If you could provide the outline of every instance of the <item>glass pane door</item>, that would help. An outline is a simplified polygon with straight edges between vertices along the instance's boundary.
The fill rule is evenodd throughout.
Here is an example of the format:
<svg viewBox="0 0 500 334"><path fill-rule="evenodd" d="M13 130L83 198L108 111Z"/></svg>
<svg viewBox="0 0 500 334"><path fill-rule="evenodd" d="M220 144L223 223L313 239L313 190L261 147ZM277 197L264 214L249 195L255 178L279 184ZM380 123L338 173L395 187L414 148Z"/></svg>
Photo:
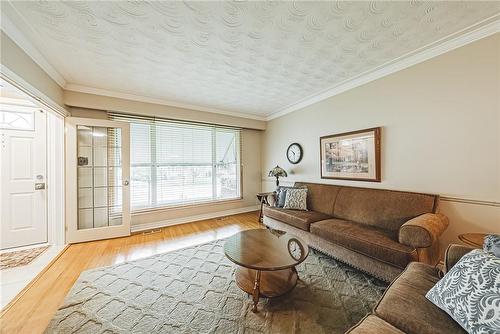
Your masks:
<svg viewBox="0 0 500 334"><path fill-rule="evenodd" d="M74 148L74 152L67 152L69 164L66 170L77 170L72 177L71 172L67 174L67 183L76 185L75 193L76 201L73 216L69 220L74 221L73 226L68 226L68 241L77 234L76 241L92 240L116 236L129 235L130 213L128 201L129 147L129 135L127 123L99 120L73 119L69 118L67 122L67 141L72 141L67 146ZM103 234L103 231L115 231L116 233L107 232ZM76 178L76 184L71 178Z"/></svg>
<svg viewBox="0 0 500 334"><path fill-rule="evenodd" d="M84 229L109 226L122 224L122 208L121 141L121 129L91 126L77 125L77 147L78 207L78 229Z"/></svg>

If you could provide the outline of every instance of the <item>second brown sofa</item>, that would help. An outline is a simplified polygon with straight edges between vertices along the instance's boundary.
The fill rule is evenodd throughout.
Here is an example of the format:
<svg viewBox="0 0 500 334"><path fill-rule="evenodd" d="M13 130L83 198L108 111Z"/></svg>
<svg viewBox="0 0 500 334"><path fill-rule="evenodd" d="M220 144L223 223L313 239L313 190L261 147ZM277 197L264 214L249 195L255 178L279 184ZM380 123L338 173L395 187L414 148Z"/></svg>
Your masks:
<svg viewBox="0 0 500 334"><path fill-rule="evenodd" d="M463 256L473 249L465 246L451 244L447 249L444 259L444 272L442 273L435 267L419 263L412 263L405 270L388 288L371 313L364 318L346 333L353 334L466 334L466 331L445 312L429 301L424 295L439 281L441 276L451 269L459 260Z"/></svg>
<svg viewBox="0 0 500 334"><path fill-rule="evenodd" d="M378 189L362 188L300 182L295 184L296 187L304 187L308 189L307 203L308 211L299 211L268 206L264 207L264 224L271 228L287 231L300 237L312 247L388 282L398 276L410 262L417 261L435 265L439 259L439 237L448 226L447 216L437 213L439 196L437 195Z"/></svg>

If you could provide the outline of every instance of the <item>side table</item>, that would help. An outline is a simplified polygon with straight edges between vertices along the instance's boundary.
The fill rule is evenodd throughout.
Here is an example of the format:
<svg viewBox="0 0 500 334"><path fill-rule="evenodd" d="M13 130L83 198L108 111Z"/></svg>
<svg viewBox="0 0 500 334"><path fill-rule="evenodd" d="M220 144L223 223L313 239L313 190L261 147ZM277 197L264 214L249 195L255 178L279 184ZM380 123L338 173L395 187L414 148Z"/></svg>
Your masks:
<svg viewBox="0 0 500 334"><path fill-rule="evenodd" d="M485 238L487 234L483 233L463 233L465 234L461 234L458 236L459 240L468 245L477 248L481 248L483 247L484 239Z"/></svg>
<svg viewBox="0 0 500 334"><path fill-rule="evenodd" d="M259 222L262 222L263 214L263 206L264 204L269 205L268 198L269 195L272 195L276 192L260 192L262 193L257 193L257 195L256 196L260 203Z"/></svg>

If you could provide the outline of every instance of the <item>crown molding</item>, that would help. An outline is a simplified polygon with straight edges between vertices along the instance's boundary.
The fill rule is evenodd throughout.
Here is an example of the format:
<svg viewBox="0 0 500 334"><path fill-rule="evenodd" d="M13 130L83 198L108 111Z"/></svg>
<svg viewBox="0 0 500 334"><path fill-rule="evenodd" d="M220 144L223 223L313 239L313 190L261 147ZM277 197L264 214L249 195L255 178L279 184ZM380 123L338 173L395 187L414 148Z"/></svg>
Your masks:
<svg viewBox="0 0 500 334"><path fill-rule="evenodd" d="M65 90L73 91L83 93L98 95L129 100L162 105L205 112L215 113L230 116L263 121L267 120L265 116L258 115L247 113L238 112L190 104L183 103L175 101L161 99L139 95L108 90L69 83L65 86Z"/></svg>
<svg viewBox="0 0 500 334"><path fill-rule="evenodd" d="M500 13L493 16L441 39L386 63L376 68L363 73L357 76L302 99L276 112L267 115L266 122L316 103L370 82L415 65L455 49L500 32Z"/></svg>
<svg viewBox="0 0 500 334"><path fill-rule="evenodd" d="M39 90L26 81L21 77L1 63L0 65L0 78L4 80L9 84L17 88L26 94L32 99L37 102L53 111L61 116L66 117L70 115L65 108L56 102Z"/></svg>
<svg viewBox="0 0 500 334"><path fill-rule="evenodd" d="M2 2L0 29L10 38L39 66L60 86L64 88L66 84L66 81L62 75L54 68L25 35L12 20L19 22L24 22L22 18L12 6L9 2ZM29 25L24 24L29 30Z"/></svg>

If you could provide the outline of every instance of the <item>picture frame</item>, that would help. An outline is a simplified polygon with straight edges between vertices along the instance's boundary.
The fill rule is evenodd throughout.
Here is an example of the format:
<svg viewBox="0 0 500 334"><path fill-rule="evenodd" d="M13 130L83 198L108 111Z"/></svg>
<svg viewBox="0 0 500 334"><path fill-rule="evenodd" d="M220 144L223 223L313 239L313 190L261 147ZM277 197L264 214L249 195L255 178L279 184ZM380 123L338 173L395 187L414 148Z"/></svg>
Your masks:
<svg viewBox="0 0 500 334"><path fill-rule="evenodd" d="M322 179L337 179L376 182L381 182L381 127L375 127L361 130L336 134L320 137L320 171Z"/></svg>

